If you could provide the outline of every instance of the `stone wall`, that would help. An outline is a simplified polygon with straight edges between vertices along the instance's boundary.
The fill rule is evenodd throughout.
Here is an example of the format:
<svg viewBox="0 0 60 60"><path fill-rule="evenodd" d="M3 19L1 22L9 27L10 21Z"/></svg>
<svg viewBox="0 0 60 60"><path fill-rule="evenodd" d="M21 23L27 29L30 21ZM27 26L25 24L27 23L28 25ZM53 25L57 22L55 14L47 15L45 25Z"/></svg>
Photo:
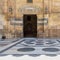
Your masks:
<svg viewBox="0 0 60 60"><path fill-rule="evenodd" d="M0 0L1 1L0 4L0 6L1 4L0 9L1 7L0 12L3 12L1 13L0 14L3 14L5 16L5 20L3 21L6 21L6 25L5 25L3 30L4 30L5 35L8 37L8 36L19 37L23 37L23 15L26 14L36 14L37 16L37 37L52 37L50 38L55 37L60 37L60 0L52 0L54 1L50 0L43 0L45 1L41 0L33 0L33 3L27 3L27 0L1 0L3 1ZM11 21L11 18L20 19L20 23L21 22L19 26L17 25L13 25L15 24L11 25L10 23L11 23L10 19ZM28 9L30 8L34 9L33 8L37 10L39 12L37 12L34 10L26 10ZM43 25L44 22L44 27Z"/></svg>

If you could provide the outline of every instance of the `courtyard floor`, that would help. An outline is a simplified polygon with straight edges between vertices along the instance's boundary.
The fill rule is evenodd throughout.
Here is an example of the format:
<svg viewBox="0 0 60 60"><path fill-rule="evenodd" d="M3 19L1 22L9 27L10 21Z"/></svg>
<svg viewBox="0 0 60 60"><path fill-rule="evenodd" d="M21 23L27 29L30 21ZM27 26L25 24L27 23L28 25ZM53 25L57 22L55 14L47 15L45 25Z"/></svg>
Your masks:
<svg viewBox="0 0 60 60"><path fill-rule="evenodd" d="M32 55L34 56L37 55L35 56L40 55L48 55L52 56L59 55L60 53L60 39L58 38L49 38L51 39L45 38L19 38L17 39L10 39L0 40L0 55L14 55L18 56L23 55L29 55L33 56Z"/></svg>

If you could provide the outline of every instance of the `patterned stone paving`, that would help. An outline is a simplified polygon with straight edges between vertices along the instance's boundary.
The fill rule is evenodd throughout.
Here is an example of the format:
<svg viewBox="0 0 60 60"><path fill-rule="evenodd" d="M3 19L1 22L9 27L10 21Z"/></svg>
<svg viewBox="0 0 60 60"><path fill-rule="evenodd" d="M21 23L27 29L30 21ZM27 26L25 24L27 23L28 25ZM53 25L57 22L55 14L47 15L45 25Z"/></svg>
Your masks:
<svg viewBox="0 0 60 60"><path fill-rule="evenodd" d="M60 53L60 39L58 38L50 38L52 39L44 38L21 38L23 39L18 39L14 41L16 42L13 42L5 46L4 49L0 49L0 55L12 55L16 56L25 55L35 56L42 55L47 55L52 56L59 55ZM2 47L2 46L1 45L1 47Z"/></svg>

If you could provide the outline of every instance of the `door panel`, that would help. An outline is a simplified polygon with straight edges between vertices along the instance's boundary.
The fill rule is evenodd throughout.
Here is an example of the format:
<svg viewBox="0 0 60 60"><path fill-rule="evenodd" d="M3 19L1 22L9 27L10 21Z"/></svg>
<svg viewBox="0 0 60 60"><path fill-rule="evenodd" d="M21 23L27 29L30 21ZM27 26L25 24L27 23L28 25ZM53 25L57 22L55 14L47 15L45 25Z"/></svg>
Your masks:
<svg viewBox="0 0 60 60"><path fill-rule="evenodd" d="M24 15L23 18L23 24L24 26L23 27L24 37L37 37L37 16L35 15Z"/></svg>

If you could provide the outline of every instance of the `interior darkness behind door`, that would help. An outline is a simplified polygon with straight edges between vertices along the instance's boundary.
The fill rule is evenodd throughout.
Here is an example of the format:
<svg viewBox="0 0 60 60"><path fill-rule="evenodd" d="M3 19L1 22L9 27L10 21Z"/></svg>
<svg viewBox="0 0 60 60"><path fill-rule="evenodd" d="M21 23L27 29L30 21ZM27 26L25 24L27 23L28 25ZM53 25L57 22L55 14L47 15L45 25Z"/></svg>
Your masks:
<svg viewBox="0 0 60 60"><path fill-rule="evenodd" d="M24 36L25 37L37 37L37 16L35 15L24 15L23 18L23 30L24 34L23 32Z"/></svg>

